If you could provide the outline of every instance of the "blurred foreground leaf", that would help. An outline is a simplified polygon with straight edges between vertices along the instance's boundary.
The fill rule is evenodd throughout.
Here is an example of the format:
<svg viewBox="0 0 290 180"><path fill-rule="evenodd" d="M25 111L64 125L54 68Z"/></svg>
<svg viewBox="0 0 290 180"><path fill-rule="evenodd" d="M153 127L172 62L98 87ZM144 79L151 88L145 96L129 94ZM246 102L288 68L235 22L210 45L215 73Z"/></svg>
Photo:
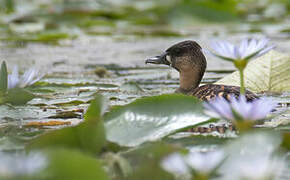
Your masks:
<svg viewBox="0 0 290 180"><path fill-rule="evenodd" d="M107 180L108 177L105 171L102 167L102 163L98 160L96 158L85 155L78 151L61 149L52 149L44 151L34 151L30 153L26 154L8 154L0 153L1 159L0 165L2 170L0 173L0 179L19 180L61 180L67 179L72 180L77 180L81 179L90 180Z"/></svg>
<svg viewBox="0 0 290 180"><path fill-rule="evenodd" d="M34 149L52 147L64 147L69 148L78 149L85 152L95 153L99 153L105 144L106 142L105 133L103 123L101 116L104 101L102 96L97 96L91 103L85 115L85 121L74 127L69 127L49 132L35 139L28 145L28 149Z"/></svg>
<svg viewBox="0 0 290 180"><path fill-rule="evenodd" d="M150 143L142 145L139 147L133 150L126 152L120 154L124 156L125 158L129 160L129 162L133 164L134 171L130 175L127 179L133 180L137 179L140 180L144 180L148 179L148 175L150 175L150 179L153 180L157 180L162 179L166 180L170 179L174 179L172 175L162 169L160 165L160 161L165 157L174 152L187 153L187 150L181 147L164 143L165 142L159 142L157 143Z"/></svg>
<svg viewBox="0 0 290 180"><path fill-rule="evenodd" d="M159 140L168 135L189 127L193 127L202 123L208 122L210 118L203 114L203 110L201 102L196 98L187 96L174 94L175 95L164 95L139 99L127 105L113 108L110 112L105 115L105 124L108 140L118 143L119 145L130 146L136 146L145 142Z"/></svg>
<svg viewBox="0 0 290 180"><path fill-rule="evenodd" d="M276 51L272 51L267 54L257 59L250 62L246 68L244 72L245 76L245 87L254 92L290 92L290 55L280 53ZM216 84L233 85L238 86L240 85L239 78L239 72L235 72L227 76L216 82Z"/></svg>
<svg viewBox="0 0 290 180"><path fill-rule="evenodd" d="M281 143L281 137L278 132L268 131L263 132L263 131L256 130L256 131L243 135L227 144L224 149L227 156L226 160L221 167L221 173L224 174L224 179L279 179L284 170L287 166L284 161L279 155L276 151L279 150L279 146Z"/></svg>
<svg viewBox="0 0 290 180"><path fill-rule="evenodd" d="M100 161L93 157L87 156L77 151L67 150L50 150L48 152L49 162L49 166L45 169L44 174L44 179L65 180L63 179L78 180L82 179L89 180L107 180L108 177L105 171L102 167L102 165Z"/></svg>
<svg viewBox="0 0 290 180"><path fill-rule="evenodd" d="M109 171L110 179L115 180L124 179L128 177L132 172L132 167L126 159L119 154L110 153L106 153L103 159L104 161L104 163Z"/></svg>

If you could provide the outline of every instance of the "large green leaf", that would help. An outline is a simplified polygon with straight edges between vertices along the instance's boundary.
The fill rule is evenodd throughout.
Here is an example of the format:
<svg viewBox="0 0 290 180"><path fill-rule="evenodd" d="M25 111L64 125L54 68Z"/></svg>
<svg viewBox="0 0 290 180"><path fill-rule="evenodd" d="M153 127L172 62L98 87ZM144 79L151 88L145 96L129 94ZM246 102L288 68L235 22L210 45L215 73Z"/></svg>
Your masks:
<svg viewBox="0 0 290 180"><path fill-rule="evenodd" d="M105 115L105 124L107 135L107 139L118 144L126 146L135 146L148 141L156 141L168 135L188 127L192 127L205 122L209 121L210 118L203 114L202 103L194 97L174 94L172 95L164 95L139 99L127 105L113 108L110 112Z"/></svg>
<svg viewBox="0 0 290 180"><path fill-rule="evenodd" d="M267 54L257 59L250 62L244 71L245 75L245 87L254 92L265 92L263 91L270 92L290 92L290 55L285 54L274 51L272 51ZM235 72L216 82L218 84L233 85L238 86L240 85L239 76L239 72Z"/></svg>
<svg viewBox="0 0 290 180"><path fill-rule="evenodd" d="M103 102L103 96L97 96L95 100L92 101L85 115L85 120L80 124L74 127L68 127L50 132L47 133L35 139L28 145L28 149L35 149L51 147L62 147L78 149L85 152L96 153L100 152L106 142L104 127L103 122L101 117Z"/></svg>
<svg viewBox="0 0 290 180"><path fill-rule="evenodd" d="M8 76L6 63L4 60L1 65L0 74L0 94L2 91L2 93L6 91L7 90L8 82Z"/></svg>

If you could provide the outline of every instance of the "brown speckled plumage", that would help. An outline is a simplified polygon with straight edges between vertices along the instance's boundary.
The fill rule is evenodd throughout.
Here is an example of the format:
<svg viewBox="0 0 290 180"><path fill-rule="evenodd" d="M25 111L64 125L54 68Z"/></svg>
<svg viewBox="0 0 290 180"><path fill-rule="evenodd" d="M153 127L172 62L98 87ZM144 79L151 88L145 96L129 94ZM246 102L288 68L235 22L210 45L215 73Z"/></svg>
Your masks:
<svg viewBox="0 0 290 180"><path fill-rule="evenodd" d="M202 52L201 47L194 41L187 40L176 44L167 49L161 56L157 56L153 58L146 60L146 63L159 64L164 64L169 65L176 69L180 74L180 87L176 91L177 93L181 93L195 96L200 99L204 101L209 101L214 99L217 97L222 97L230 101L232 96L237 97L240 95L240 87L236 86L230 86L214 84L210 84L199 86L201 80L204 74L207 64L206 59ZM245 96L248 101L251 101L257 98L255 94L249 91L246 91Z"/></svg>
<svg viewBox="0 0 290 180"><path fill-rule="evenodd" d="M233 96L237 98L240 94L240 87L236 86L229 86L214 84L207 84L194 89L194 90L188 93L190 95L196 96L198 98L204 101L208 101L213 99L217 97L222 97L228 100L230 100L232 97ZM247 100L250 101L251 101L257 98L257 96L253 93L249 91L246 91L245 95Z"/></svg>

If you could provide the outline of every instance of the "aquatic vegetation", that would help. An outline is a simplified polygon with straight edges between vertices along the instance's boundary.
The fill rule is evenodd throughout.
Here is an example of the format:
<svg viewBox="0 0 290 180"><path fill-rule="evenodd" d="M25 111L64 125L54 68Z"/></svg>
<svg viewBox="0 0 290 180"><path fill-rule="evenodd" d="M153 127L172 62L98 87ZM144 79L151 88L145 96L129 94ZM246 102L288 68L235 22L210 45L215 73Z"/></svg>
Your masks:
<svg viewBox="0 0 290 180"><path fill-rule="evenodd" d="M0 79L0 104L6 103L17 104L24 104L34 98L33 94L25 90L24 89L24 88L29 86L40 80L43 76L44 75L39 75L38 71L35 69L31 69L27 71L20 77L19 74L17 66L13 69L12 74L8 74L6 65L5 61L4 61L1 66Z"/></svg>
<svg viewBox="0 0 290 180"><path fill-rule="evenodd" d="M204 50L207 54L210 54L224 60L233 62L233 63L240 73L240 82L241 88L240 92L243 94L245 93L244 78L244 70L246 67L249 61L250 60L263 55L270 51L271 50L276 46L272 45L269 45L269 40L267 39L255 40L257 39L244 39L239 45L235 45L230 43L231 42L223 41L212 42L211 47L214 51L210 51Z"/></svg>

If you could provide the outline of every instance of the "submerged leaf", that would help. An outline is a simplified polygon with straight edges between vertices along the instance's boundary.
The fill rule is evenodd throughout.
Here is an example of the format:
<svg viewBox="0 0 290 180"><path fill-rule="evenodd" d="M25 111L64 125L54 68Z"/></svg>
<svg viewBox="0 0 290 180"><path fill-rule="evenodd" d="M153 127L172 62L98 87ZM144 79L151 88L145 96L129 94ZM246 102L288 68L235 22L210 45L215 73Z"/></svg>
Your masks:
<svg viewBox="0 0 290 180"><path fill-rule="evenodd" d="M249 63L244 72L245 76L245 87L254 92L262 92L266 91L271 92L290 92L290 55L283 54L275 51L272 51L267 54L257 59L250 62ZM216 82L216 84L232 85L239 86L240 82L239 72L235 72L231 74Z"/></svg>
<svg viewBox="0 0 290 180"><path fill-rule="evenodd" d="M126 146L136 146L145 142L158 140L168 135L188 127L193 127L202 123L208 122L210 118L203 114L202 106L200 101L194 97L174 94L176 95L164 95L139 99L130 104L113 108L111 112L107 113L105 116L106 123L105 124L108 140Z"/></svg>

